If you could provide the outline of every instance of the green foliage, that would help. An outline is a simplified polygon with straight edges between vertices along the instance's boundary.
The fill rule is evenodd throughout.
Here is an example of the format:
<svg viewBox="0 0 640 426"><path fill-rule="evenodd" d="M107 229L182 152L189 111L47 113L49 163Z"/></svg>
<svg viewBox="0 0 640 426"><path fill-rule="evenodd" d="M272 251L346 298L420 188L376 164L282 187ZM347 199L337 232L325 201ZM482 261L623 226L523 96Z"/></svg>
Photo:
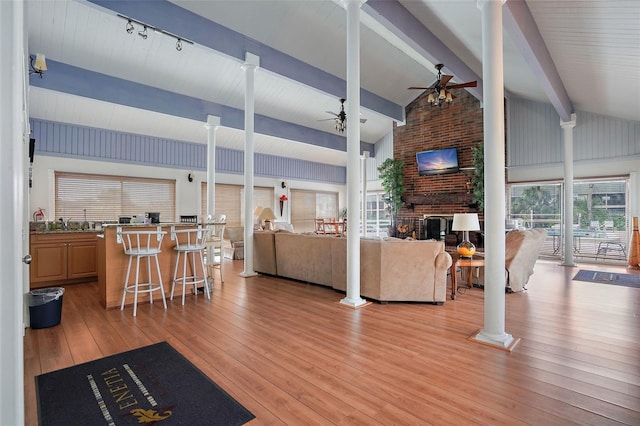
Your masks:
<svg viewBox="0 0 640 426"><path fill-rule="evenodd" d="M398 210L402 207L403 203L401 198L405 191L406 190L403 183L403 170L404 164L403 160L388 158L378 167L379 176L382 181L381 184L385 192L384 200L390 213L395 216Z"/></svg>
<svg viewBox="0 0 640 426"><path fill-rule="evenodd" d="M532 211L537 215L545 215L547 216L558 215L560 210L560 201L559 196L551 192L549 188L545 186L530 186L525 189L520 197L512 200L511 210L511 214L528 214ZM579 204L575 204L578 208L580 210Z"/></svg>
<svg viewBox="0 0 640 426"><path fill-rule="evenodd" d="M478 205L478 209L482 211L484 210L484 150L483 143L481 142L476 146L472 148L474 173L471 179L474 200Z"/></svg>

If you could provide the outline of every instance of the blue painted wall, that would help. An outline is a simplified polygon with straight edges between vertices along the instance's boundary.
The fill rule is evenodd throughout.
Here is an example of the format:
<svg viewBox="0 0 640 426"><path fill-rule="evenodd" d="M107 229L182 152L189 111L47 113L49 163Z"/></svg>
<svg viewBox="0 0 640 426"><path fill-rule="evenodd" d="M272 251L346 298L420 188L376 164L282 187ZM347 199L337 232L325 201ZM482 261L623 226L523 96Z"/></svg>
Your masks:
<svg viewBox="0 0 640 426"><path fill-rule="evenodd" d="M119 163L136 164L148 166L206 171L207 145L128 133L35 119L30 119L33 136L36 140L36 156L43 155ZM254 176L271 177L340 184L346 184L346 167L337 166L263 154L254 154ZM244 153L238 150L216 147L216 169L217 173L244 174Z"/></svg>

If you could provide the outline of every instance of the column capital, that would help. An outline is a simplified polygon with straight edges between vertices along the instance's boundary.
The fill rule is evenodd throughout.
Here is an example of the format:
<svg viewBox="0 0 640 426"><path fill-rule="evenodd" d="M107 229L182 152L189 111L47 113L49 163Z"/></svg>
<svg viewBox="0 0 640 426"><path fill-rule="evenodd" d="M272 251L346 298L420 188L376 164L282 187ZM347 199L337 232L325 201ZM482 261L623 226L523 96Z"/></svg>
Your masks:
<svg viewBox="0 0 640 426"><path fill-rule="evenodd" d="M568 128L570 129L575 127L576 123L576 114L572 112L570 121L562 121L561 119L560 124L561 128L565 129Z"/></svg>
<svg viewBox="0 0 640 426"><path fill-rule="evenodd" d="M367 0L333 0L334 2L343 8L346 9L349 2L351 2L356 3L358 7L362 7L363 4L366 3Z"/></svg>
<svg viewBox="0 0 640 426"><path fill-rule="evenodd" d="M477 0L477 5L478 9L482 10L482 9L486 4L494 2L493 3L501 2L500 3L502 4L499 5L504 5L504 2L505 4L507 0Z"/></svg>
<svg viewBox="0 0 640 426"><path fill-rule="evenodd" d="M260 64L260 58L259 56L249 52L245 52L245 61L241 67L243 70L254 69L258 68Z"/></svg>
<svg viewBox="0 0 640 426"><path fill-rule="evenodd" d="M221 123L220 117L209 115L207 117L207 121L204 125L205 128L210 129L215 129L220 126L220 121Z"/></svg>

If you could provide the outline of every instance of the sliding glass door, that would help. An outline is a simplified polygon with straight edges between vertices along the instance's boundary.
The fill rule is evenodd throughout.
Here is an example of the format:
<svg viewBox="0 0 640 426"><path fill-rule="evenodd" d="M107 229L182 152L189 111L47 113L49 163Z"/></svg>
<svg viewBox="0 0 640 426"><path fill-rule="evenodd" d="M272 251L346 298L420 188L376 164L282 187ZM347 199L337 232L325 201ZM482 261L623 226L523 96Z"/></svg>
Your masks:
<svg viewBox="0 0 640 426"><path fill-rule="evenodd" d="M628 196L628 178L623 178L578 180L574 181L573 194L573 248L575 260L605 262L625 262L627 255L627 245L629 236L628 225L629 221L627 204ZM558 182L537 182L513 184L507 186L507 229L540 227L547 229L548 237L541 254L559 257L563 254L564 229L563 222L563 197L564 185Z"/></svg>

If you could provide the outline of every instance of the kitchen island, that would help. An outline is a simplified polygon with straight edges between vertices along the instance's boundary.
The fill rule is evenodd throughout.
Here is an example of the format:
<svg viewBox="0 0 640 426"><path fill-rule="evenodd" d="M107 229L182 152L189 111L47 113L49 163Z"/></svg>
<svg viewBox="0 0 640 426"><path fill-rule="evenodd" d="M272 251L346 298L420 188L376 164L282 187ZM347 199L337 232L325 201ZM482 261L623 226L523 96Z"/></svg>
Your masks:
<svg viewBox="0 0 640 426"><path fill-rule="evenodd" d="M175 242L171 238L171 229L173 225L176 229L197 228L198 224L190 223L175 223L145 224L135 223L133 224L117 224L104 226L103 233L98 236L98 286L102 305L105 309L120 307L129 257L125 255L122 244L118 241L117 234L119 229L123 231L153 231L158 230L166 232L161 245L161 251L158 255L160 270L162 281L167 298L169 298L176 259ZM140 282L148 282L146 261L141 261L140 270ZM155 264L152 261L151 274L151 281L158 282ZM139 305L148 301L148 294L141 294L137 297ZM181 297L182 291L182 286L176 286L174 297ZM133 294L127 294L126 305L131 305L133 301ZM130 281L135 280L135 262L132 266ZM158 297L158 292L153 296Z"/></svg>

